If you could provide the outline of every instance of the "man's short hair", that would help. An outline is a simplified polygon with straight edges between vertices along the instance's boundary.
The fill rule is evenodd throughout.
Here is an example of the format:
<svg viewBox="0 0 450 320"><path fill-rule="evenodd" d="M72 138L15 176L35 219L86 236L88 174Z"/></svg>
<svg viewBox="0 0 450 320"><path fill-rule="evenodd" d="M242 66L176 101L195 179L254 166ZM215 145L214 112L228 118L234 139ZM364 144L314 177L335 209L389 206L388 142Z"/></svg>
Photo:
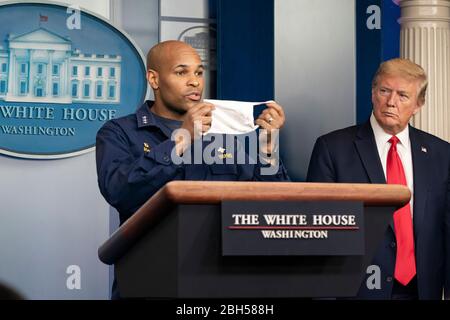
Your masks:
<svg viewBox="0 0 450 320"><path fill-rule="evenodd" d="M415 63L407 59L399 58L388 60L380 64L380 65L372 80L372 88L376 88L378 80L381 76L399 76L412 81L417 80L419 84L418 96L418 100L421 105L425 104L425 99L428 82L426 74L422 67Z"/></svg>

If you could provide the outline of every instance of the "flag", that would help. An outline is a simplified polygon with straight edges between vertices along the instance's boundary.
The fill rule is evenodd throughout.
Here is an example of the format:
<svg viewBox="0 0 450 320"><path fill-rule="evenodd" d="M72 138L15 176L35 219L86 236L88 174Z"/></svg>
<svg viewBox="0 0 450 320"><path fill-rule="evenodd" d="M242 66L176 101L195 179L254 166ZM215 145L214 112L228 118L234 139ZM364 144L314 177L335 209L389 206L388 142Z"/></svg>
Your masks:
<svg viewBox="0 0 450 320"><path fill-rule="evenodd" d="M42 14L38 15L40 16L40 22L47 22L48 20L48 16L44 15L40 15Z"/></svg>

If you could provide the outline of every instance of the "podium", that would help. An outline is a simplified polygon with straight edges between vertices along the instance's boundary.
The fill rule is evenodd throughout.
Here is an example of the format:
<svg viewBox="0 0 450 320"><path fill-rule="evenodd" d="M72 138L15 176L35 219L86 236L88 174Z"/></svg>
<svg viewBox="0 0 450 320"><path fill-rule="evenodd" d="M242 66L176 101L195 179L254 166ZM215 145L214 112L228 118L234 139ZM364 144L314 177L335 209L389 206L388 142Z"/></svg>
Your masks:
<svg viewBox="0 0 450 320"><path fill-rule="evenodd" d="M107 264L114 264L116 278L122 298L247 298L348 297L355 296L377 249L381 243L394 211L409 201L410 193L407 187L398 185L372 184L301 183L289 182L231 182L171 181L158 191L99 248L99 259ZM221 201L341 201L359 201L363 203L365 251L363 255L341 256L223 256L221 249Z"/></svg>

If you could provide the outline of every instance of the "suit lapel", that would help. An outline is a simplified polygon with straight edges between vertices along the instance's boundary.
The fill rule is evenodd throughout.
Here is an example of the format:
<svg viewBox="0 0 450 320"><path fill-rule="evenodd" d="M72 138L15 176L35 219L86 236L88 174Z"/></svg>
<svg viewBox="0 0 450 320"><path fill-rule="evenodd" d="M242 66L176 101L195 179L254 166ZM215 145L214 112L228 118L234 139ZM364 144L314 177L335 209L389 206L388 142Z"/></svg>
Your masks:
<svg viewBox="0 0 450 320"><path fill-rule="evenodd" d="M358 152L364 167L369 177L370 183L381 184L385 184L386 182L383 169L378 152L373 132L369 121L368 121L360 127L356 136L355 142L356 148Z"/></svg>
<svg viewBox="0 0 450 320"><path fill-rule="evenodd" d="M377 184L386 184L386 180L377 147L373 131L369 121L367 121L359 130L356 137L355 144L359 154L362 162L369 177L370 183ZM393 219L391 218L389 225L392 229L394 231Z"/></svg>
<svg viewBox="0 0 450 320"><path fill-rule="evenodd" d="M425 214L425 206L426 204L429 186L429 181L427 177L428 171L426 169L430 162L429 159L430 147L422 140L418 130L410 126L410 135L413 170L414 192L414 205L413 210L414 232L416 237L418 236Z"/></svg>

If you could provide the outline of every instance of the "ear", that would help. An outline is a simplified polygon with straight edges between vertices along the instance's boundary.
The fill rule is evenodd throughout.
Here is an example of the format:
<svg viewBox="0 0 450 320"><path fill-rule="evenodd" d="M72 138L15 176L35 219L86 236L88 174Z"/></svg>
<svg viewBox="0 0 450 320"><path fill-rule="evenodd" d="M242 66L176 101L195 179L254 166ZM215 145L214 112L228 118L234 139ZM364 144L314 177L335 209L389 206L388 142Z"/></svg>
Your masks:
<svg viewBox="0 0 450 320"><path fill-rule="evenodd" d="M423 105L424 104L417 104L413 112L413 115L417 114L420 110Z"/></svg>
<svg viewBox="0 0 450 320"><path fill-rule="evenodd" d="M417 114L423 106L425 103L425 97L422 98L418 97L416 103L416 105L413 111L413 115Z"/></svg>
<svg viewBox="0 0 450 320"><path fill-rule="evenodd" d="M374 104L374 103L376 92L376 88L372 88L371 91L371 100L373 106Z"/></svg>
<svg viewBox="0 0 450 320"><path fill-rule="evenodd" d="M152 69L148 69L146 74L148 83L149 83L153 90L157 90L159 87L159 77L158 72Z"/></svg>

